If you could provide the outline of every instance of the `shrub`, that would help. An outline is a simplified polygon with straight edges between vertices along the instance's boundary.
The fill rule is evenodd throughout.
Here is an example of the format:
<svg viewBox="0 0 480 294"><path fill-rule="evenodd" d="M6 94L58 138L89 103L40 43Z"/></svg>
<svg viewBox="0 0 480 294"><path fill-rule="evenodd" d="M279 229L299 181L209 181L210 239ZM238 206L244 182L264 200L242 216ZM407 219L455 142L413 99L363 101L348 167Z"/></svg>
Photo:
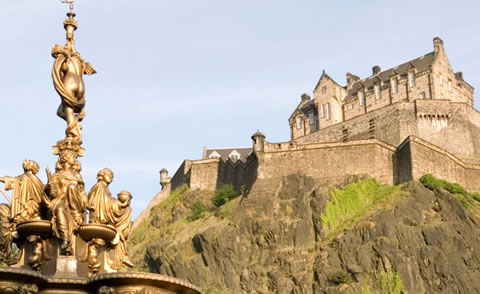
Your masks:
<svg viewBox="0 0 480 294"><path fill-rule="evenodd" d="M441 188L441 185L438 179L432 176L434 175L430 174L424 174L419 180L425 187L431 190Z"/></svg>
<svg viewBox="0 0 480 294"><path fill-rule="evenodd" d="M430 174L425 174L420 178L420 182L426 187L431 190L438 189L444 189L453 194L462 204L466 208L470 208L473 204L473 200L480 202L480 193L470 193L465 190L462 186L456 183L452 183L445 180L439 179Z"/></svg>
<svg viewBox="0 0 480 294"><path fill-rule="evenodd" d="M193 204L191 213L187 218L187 220L190 222L197 220L203 217L206 210L206 206L200 201L197 201Z"/></svg>
<svg viewBox="0 0 480 294"><path fill-rule="evenodd" d="M217 207L219 207L233 199L239 196L239 193L234 189L233 185L229 184L224 184L221 189L217 190L212 200L213 204Z"/></svg>
<svg viewBox="0 0 480 294"><path fill-rule="evenodd" d="M475 201L480 202L480 193L470 193L470 195Z"/></svg>

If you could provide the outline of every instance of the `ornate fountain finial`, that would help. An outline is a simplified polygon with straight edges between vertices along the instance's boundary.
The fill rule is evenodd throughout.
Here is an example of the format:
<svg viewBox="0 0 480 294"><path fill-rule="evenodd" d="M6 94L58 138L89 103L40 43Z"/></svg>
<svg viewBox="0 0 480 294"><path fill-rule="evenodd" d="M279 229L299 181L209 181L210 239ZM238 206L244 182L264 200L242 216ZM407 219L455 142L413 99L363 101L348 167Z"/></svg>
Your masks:
<svg viewBox="0 0 480 294"><path fill-rule="evenodd" d="M80 144L82 140L80 123L83 119L85 115L84 107L85 105L85 86L83 80L83 74L91 75L97 73L91 64L85 62L75 48L74 43L74 32L78 27L73 10L73 0L60 0L64 3L70 3L70 12L67 14L67 18L64 22L64 27L66 31L66 46L55 45L52 50L52 55L55 59L52 75L55 88L57 92L60 96L62 101L57 111L57 115L67 122L66 134L67 138L71 138Z"/></svg>

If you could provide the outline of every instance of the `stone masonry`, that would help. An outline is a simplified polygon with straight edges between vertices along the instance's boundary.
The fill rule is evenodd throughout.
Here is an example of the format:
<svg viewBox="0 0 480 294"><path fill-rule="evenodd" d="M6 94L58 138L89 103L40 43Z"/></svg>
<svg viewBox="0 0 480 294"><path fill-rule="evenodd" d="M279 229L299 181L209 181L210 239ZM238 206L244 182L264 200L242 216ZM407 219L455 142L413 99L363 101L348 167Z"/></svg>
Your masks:
<svg viewBox="0 0 480 294"><path fill-rule="evenodd" d="M441 39L434 38L434 51L383 72L378 66L373 67L372 76L362 79L347 72L347 86L341 86L324 72L314 90L314 99L303 93L300 103L289 119L291 141L280 143L267 142L264 135L257 131L252 137L254 150L243 161L221 158L184 161L173 177L163 184L166 192L161 193L152 201L156 203L170 191L186 183L193 189L213 191L225 184L232 184L236 189L249 191L258 179L272 179L295 174L302 174L312 177L319 183L340 184L349 176L374 176L381 184L390 185L415 180L427 173L464 186L467 190L480 192L480 113L474 107L473 88L463 80L463 74L452 70Z"/></svg>

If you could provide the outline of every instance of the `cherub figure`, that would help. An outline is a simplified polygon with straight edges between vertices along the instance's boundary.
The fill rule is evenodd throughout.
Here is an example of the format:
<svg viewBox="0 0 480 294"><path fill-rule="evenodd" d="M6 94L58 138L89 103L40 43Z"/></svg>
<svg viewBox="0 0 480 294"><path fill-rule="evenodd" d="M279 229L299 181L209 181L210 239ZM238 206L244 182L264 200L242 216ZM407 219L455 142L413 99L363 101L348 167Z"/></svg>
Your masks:
<svg viewBox="0 0 480 294"><path fill-rule="evenodd" d="M108 215L110 219L109 222L113 224L118 233L120 238L119 242L115 246L114 253L114 257L112 266L115 268L119 268L121 265L125 265L129 267L134 267L134 264L130 260L128 256L127 243L128 237L130 233L131 227L131 209L130 205L132 197L131 193L127 191L122 191L117 195L117 199L113 199L111 207L111 213Z"/></svg>

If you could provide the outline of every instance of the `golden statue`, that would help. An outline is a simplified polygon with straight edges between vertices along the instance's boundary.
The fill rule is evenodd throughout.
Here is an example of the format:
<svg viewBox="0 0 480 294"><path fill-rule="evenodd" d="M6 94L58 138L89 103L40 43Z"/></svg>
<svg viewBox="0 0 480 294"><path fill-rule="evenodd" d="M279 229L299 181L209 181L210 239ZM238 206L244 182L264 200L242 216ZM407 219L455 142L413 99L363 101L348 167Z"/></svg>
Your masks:
<svg viewBox="0 0 480 294"><path fill-rule="evenodd" d="M50 197L50 201L48 206L52 214L52 229L56 237L62 240L61 251L63 255L71 255L73 252L71 241L74 232L78 230L79 226L86 222L86 195L84 191L84 183L80 174L81 166L78 160L75 152L67 150L61 153L56 165L56 173L52 175L47 170L48 178L47 190Z"/></svg>
<svg viewBox="0 0 480 294"><path fill-rule="evenodd" d="M90 190L88 194L88 209L90 213L89 218L90 223L106 224L115 228L118 234L118 242L114 246L114 258L111 262L112 268L117 269L123 265L134 267L133 263L129 260L127 248L127 242L131 227L131 209L130 205L132 196L128 191L123 191L118 194L117 199L113 198L108 186L113 180L114 175L111 169L105 168L97 173L97 182Z"/></svg>
<svg viewBox="0 0 480 294"><path fill-rule="evenodd" d="M88 63L84 61L80 55L76 50L74 46L74 32L77 28L77 23L74 18L75 15L72 9L64 23L64 27L67 33L66 38L67 41L65 46L55 45L52 50L52 55L55 59L52 74L54 85L57 92L60 96L62 101L57 111L57 115L67 122L66 133L67 137L73 137L81 140L81 127L79 122L83 119L85 114L84 110L85 104L85 87L83 79L83 74L91 75L96 73L95 69Z"/></svg>
<svg viewBox="0 0 480 294"><path fill-rule="evenodd" d="M112 199L110 214L107 214L110 218L109 222L115 227L119 236L119 242L115 245L114 254L114 258L112 263L112 267L116 269L120 268L123 264L129 267L134 267L134 264L130 260L128 256L127 243L131 228L131 209L130 205L132 197L130 192L126 191L122 191L117 195L117 199Z"/></svg>
<svg viewBox="0 0 480 294"><path fill-rule="evenodd" d="M9 190L13 189L12 200L11 198L9 218L16 223L29 220L41 220L40 211L40 204L47 199L46 195L44 191L44 186L41 181L36 175L39 170L39 166L35 161L29 160L25 160L23 163L24 174L16 177L1 177L0 182L5 183L5 189Z"/></svg>
<svg viewBox="0 0 480 294"><path fill-rule="evenodd" d="M112 170L105 168L97 173L97 182L90 190L88 194L88 199L89 221L91 223L108 224L110 218L108 216L112 200L113 199L110 192L108 186L113 180L114 175Z"/></svg>

